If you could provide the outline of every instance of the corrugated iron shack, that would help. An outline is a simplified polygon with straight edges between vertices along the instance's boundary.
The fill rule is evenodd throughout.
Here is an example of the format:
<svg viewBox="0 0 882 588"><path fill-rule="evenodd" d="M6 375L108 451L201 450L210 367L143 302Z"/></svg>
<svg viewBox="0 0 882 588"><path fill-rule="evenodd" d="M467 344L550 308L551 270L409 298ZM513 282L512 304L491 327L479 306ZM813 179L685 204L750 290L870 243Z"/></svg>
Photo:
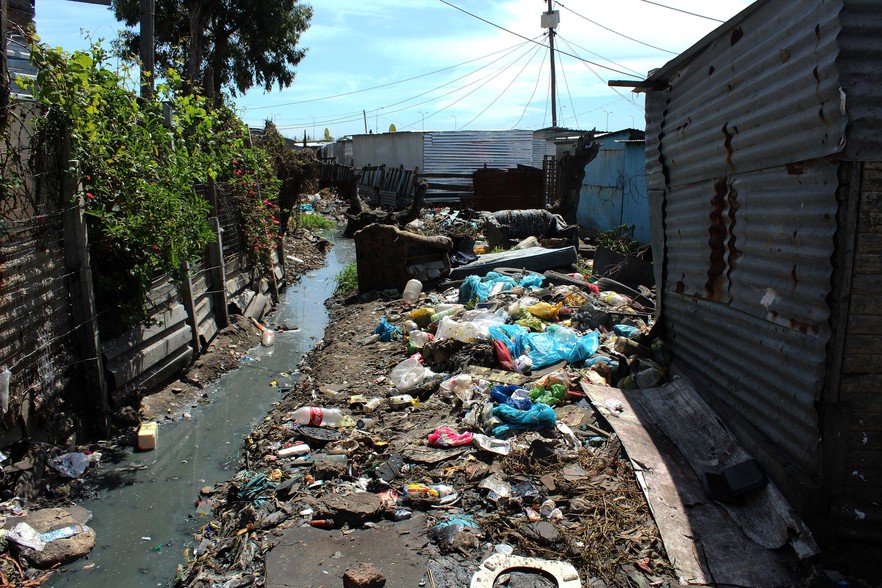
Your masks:
<svg viewBox="0 0 882 588"><path fill-rule="evenodd" d="M873 0L759 0L647 79L646 163L655 259L661 312L678 365L696 381L697 387L809 522L824 547L850 553L849 561L881 568L877 557L860 557L862 551L879 554L882 536L882 208L882 4Z"/></svg>
<svg viewBox="0 0 882 588"><path fill-rule="evenodd" d="M429 184L427 199L430 203L458 202L462 198L470 198L472 194L472 173L481 168L514 169L521 165L528 166L532 163L533 132L525 130L508 130L504 131L424 131L355 135L352 139L352 161L356 169L369 165L418 170L419 177L427 180ZM350 160L337 160L341 163L350 163Z"/></svg>
<svg viewBox="0 0 882 588"><path fill-rule="evenodd" d="M650 239L648 203L646 189L645 147L644 132L636 129L624 129L614 132L599 134L596 138L601 144L597 157L586 165L586 173L581 191L577 215L578 224L595 231L604 232L622 225L634 225L634 240L647 244Z"/></svg>

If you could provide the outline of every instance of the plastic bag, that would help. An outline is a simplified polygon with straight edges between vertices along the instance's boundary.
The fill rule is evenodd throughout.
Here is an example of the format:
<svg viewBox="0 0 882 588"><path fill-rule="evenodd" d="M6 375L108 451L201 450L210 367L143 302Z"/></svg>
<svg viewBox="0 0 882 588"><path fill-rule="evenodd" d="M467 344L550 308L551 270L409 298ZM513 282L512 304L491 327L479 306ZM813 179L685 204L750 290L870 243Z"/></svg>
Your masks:
<svg viewBox="0 0 882 588"><path fill-rule="evenodd" d="M530 372L533 367L533 361L527 355L522 355L515 359L514 366L514 371L521 374Z"/></svg>
<svg viewBox="0 0 882 588"><path fill-rule="evenodd" d="M491 296L501 292L510 290L517 284L513 278L497 272L488 272L484 278L474 275L466 277L462 285L460 286L458 299L460 304L466 304L471 300L476 298L482 302L486 300Z"/></svg>
<svg viewBox="0 0 882 588"><path fill-rule="evenodd" d="M553 322L558 321L558 313L564 304L562 302L555 305L550 304L546 302L540 302L528 308L528 310L532 315L546 321Z"/></svg>
<svg viewBox="0 0 882 588"><path fill-rule="evenodd" d="M528 333L527 329L517 325L501 325L488 328L491 339L501 341L508 348L514 358L523 355L523 337Z"/></svg>
<svg viewBox="0 0 882 588"><path fill-rule="evenodd" d="M622 324L616 324L613 328L615 333L620 336L630 338L634 338L642 334L642 331L636 327L630 325Z"/></svg>
<svg viewBox="0 0 882 588"><path fill-rule="evenodd" d="M63 476L69 478L77 478L83 474L89 465L89 457L83 453L68 453L54 458L50 461L50 465L55 469Z"/></svg>
<svg viewBox="0 0 882 588"><path fill-rule="evenodd" d="M499 363L503 368L509 371L515 371L516 367L515 363L507 346L502 341L494 339L492 343Z"/></svg>
<svg viewBox="0 0 882 588"><path fill-rule="evenodd" d="M468 322L459 322L448 317L444 317L438 324L435 335L436 340L452 339L466 343L470 343L480 339L488 338L478 325Z"/></svg>
<svg viewBox="0 0 882 588"><path fill-rule="evenodd" d="M42 552L45 547L45 542L42 538L40 533L26 523L20 522L10 531L6 535L7 540L11 541L19 545L33 549L37 551Z"/></svg>
<svg viewBox="0 0 882 588"><path fill-rule="evenodd" d="M544 404L534 404L528 411L522 411L506 405L500 405L493 409L492 415L502 420L505 424L494 427L491 432L493 436L503 436L518 430L540 430L554 428L556 421L556 415L553 408Z"/></svg>
<svg viewBox="0 0 882 588"><path fill-rule="evenodd" d="M498 385L493 388L490 393L490 399L501 405L507 405L520 410L528 410L532 407L533 403L529 397L525 398L521 397L513 397L517 391L522 389L514 385Z"/></svg>
<svg viewBox="0 0 882 588"><path fill-rule="evenodd" d="M528 333L522 336L522 342L526 354L534 363L534 368L541 368L565 359L570 365L589 358L599 349L599 336L595 331L581 336L571 329L557 325L551 325L545 333Z"/></svg>
<svg viewBox="0 0 882 588"><path fill-rule="evenodd" d="M425 378L432 374L431 370L423 366L417 358L410 358L398 364L390 373L390 378L394 387L401 392L406 392L415 388L421 384Z"/></svg>
<svg viewBox="0 0 882 588"><path fill-rule="evenodd" d="M551 406L556 406L563 403L566 396L566 386L559 384L553 384L548 388L537 386L532 389L529 394L530 399L535 402L545 404Z"/></svg>
<svg viewBox="0 0 882 588"><path fill-rule="evenodd" d="M379 340L383 342L388 342L402 338L402 332L400 328L389 324L386 318L382 316L380 323L376 328L374 332L375 334L379 335Z"/></svg>
<svg viewBox="0 0 882 588"><path fill-rule="evenodd" d="M471 444L473 439L473 433L468 431L459 434L448 426L444 425L437 428L433 432L428 435L428 445L435 447L456 447Z"/></svg>

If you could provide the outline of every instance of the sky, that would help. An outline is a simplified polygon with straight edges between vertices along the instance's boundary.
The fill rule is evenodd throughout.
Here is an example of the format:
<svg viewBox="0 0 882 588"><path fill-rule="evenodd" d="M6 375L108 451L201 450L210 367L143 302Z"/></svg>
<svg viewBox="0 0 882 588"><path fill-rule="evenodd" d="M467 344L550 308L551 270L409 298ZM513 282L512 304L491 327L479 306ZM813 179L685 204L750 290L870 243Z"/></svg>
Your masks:
<svg viewBox="0 0 882 588"><path fill-rule="evenodd" d="M334 138L368 131L387 132L393 123L397 130L464 130L538 129L551 126L549 64L546 29L540 28L540 17L547 9L547 0L447 0L380 0L312 0L313 18L300 43L308 50L289 89L254 89L234 99L238 113L249 125L260 127L271 119L284 135L295 138L323 136L326 128ZM643 95L606 85L609 79L643 79L650 70L658 68L752 3L748 0L658 0L564 0L553 3L561 18L555 36L558 126L576 129L613 130L644 127ZM107 7L68 0L36 0L36 29L43 42L72 51L89 46L81 31L88 31L92 38L114 39L120 26ZM475 14L468 15L449 4ZM502 30L477 17L509 30Z"/></svg>

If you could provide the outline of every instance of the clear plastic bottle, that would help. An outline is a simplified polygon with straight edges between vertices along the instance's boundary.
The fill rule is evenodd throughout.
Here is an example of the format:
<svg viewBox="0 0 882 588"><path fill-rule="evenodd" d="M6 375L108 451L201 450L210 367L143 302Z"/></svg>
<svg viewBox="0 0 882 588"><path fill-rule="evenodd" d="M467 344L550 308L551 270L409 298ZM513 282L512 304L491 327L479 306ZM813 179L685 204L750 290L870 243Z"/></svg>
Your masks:
<svg viewBox="0 0 882 588"><path fill-rule="evenodd" d="M274 345L275 336L273 330L266 329L262 332L261 341L263 346L269 347Z"/></svg>
<svg viewBox="0 0 882 588"><path fill-rule="evenodd" d="M411 279L407 283L402 294L402 300L408 304L415 304L419 299L420 294L422 291L422 284L419 280Z"/></svg>
<svg viewBox="0 0 882 588"><path fill-rule="evenodd" d="M332 408L328 408L304 406L289 414L300 425L322 426L337 427L343 420L344 416L341 410Z"/></svg>

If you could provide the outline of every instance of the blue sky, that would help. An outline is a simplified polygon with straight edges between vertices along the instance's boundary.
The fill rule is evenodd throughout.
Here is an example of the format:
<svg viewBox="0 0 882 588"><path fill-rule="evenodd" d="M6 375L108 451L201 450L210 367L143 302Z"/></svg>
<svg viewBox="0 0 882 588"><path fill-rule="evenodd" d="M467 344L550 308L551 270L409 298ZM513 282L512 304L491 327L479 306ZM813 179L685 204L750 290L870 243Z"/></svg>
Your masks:
<svg viewBox="0 0 882 588"><path fill-rule="evenodd" d="M365 118L369 129L384 132L394 123L398 130L511 129L537 129L550 125L548 50L481 21L436 0L314 0L312 25L301 40L308 52L290 89L254 90L234 99L241 116L254 127L271 118L288 137L321 136L327 127L334 137L364 132ZM607 86L608 79L635 79L662 65L713 30L720 23L661 7L645 0L564 0L554 8L561 14L555 48L572 55L557 55L558 125L573 128L611 130L630 127L643 128L643 98L625 89L615 91ZM63 0L36 0L38 34L47 43L73 50L88 46L80 31L88 30L93 37L114 38L119 25L107 7ZM528 38L544 42L539 18L548 6L545 0L448 0L455 5ZM724 21L751 4L749 0L659 0L663 4Z"/></svg>

